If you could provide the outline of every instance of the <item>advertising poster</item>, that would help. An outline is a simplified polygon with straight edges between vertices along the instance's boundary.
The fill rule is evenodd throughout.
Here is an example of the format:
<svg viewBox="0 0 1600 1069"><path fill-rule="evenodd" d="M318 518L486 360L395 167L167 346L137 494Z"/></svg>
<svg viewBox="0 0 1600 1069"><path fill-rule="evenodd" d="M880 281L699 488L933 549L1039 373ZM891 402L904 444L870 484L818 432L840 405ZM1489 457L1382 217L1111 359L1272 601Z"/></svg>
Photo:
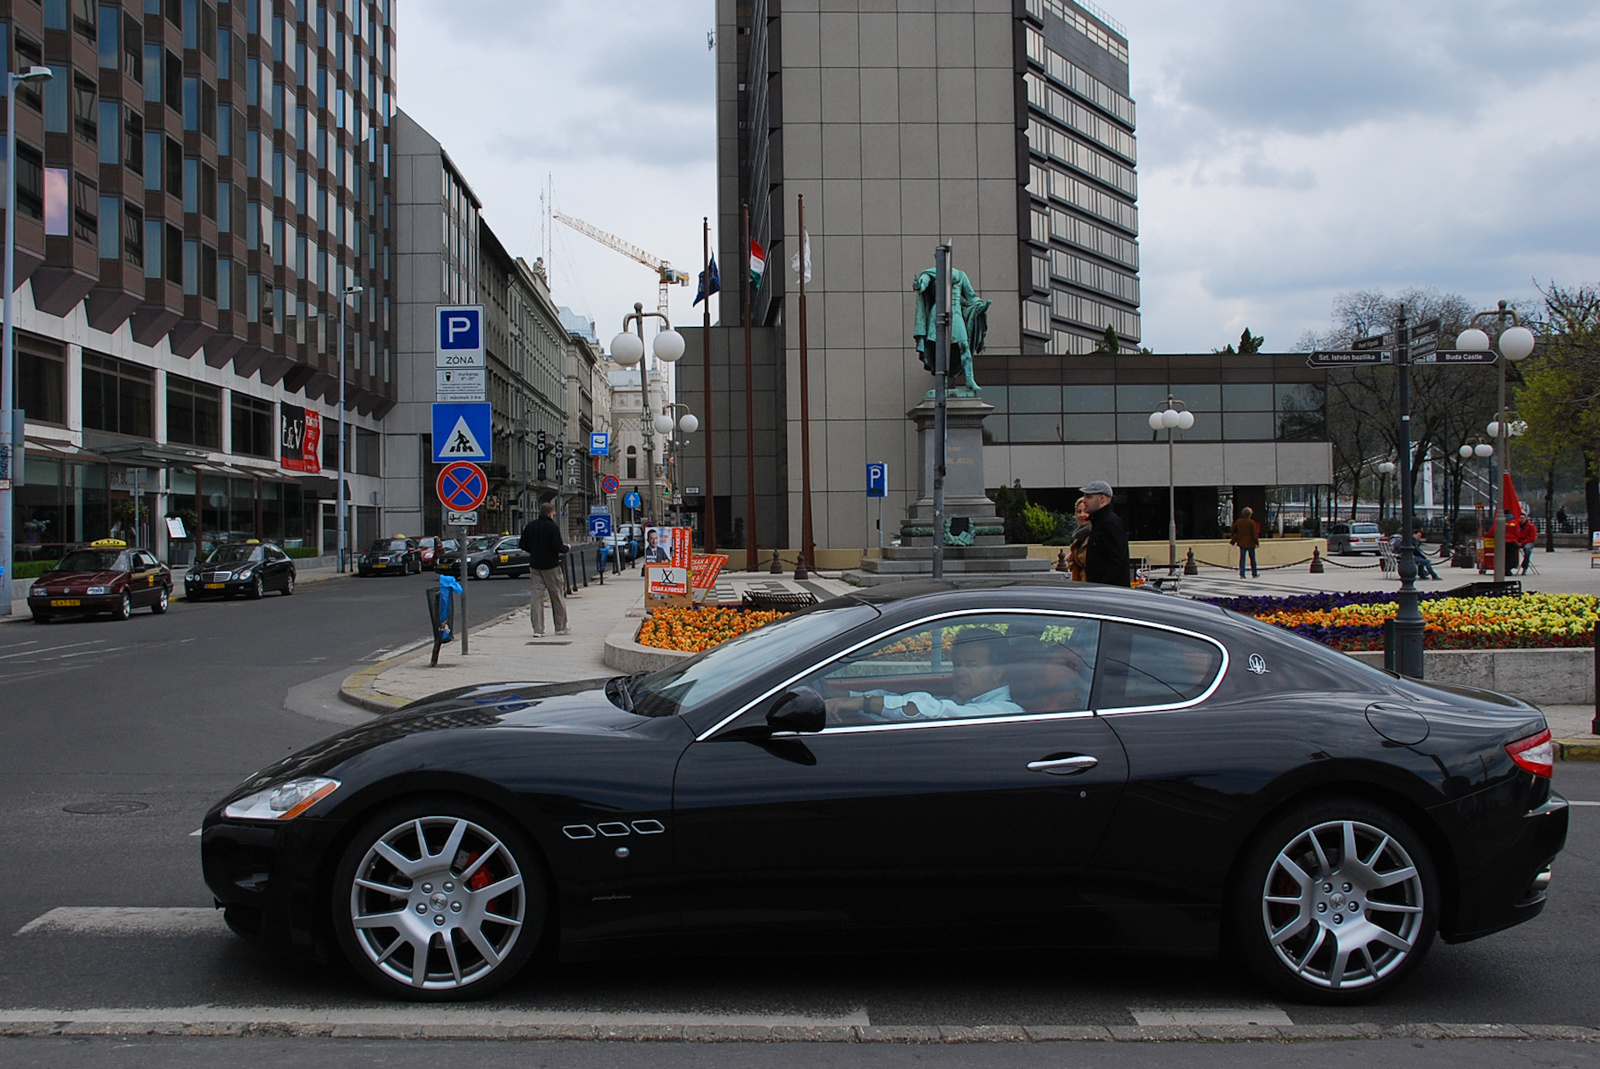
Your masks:
<svg viewBox="0 0 1600 1069"><path fill-rule="evenodd" d="M321 417L319 413L283 402L280 406L280 464L282 469L309 474L321 473Z"/></svg>
<svg viewBox="0 0 1600 1069"><path fill-rule="evenodd" d="M691 529L686 527L650 527L645 530L644 561L649 573L649 592L652 597L687 597L691 590Z"/></svg>

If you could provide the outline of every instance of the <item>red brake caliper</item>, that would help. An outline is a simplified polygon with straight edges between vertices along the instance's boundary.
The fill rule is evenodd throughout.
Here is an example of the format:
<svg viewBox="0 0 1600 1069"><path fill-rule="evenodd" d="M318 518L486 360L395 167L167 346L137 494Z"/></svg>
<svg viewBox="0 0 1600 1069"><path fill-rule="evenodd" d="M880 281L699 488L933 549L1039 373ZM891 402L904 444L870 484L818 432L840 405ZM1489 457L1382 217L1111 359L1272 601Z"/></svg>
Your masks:
<svg viewBox="0 0 1600 1069"><path fill-rule="evenodd" d="M476 871L467 881L467 886L474 891L481 890L490 884L491 878L486 865ZM477 852L468 854L466 868L470 868L478 859L481 855Z"/></svg>

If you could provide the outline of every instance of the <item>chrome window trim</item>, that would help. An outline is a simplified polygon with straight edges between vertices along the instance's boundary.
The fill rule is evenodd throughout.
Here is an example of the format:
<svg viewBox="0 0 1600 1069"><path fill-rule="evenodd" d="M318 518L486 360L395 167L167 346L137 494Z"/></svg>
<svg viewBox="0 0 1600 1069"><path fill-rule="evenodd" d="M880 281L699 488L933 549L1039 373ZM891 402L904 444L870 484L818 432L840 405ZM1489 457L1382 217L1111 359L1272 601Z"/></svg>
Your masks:
<svg viewBox="0 0 1600 1069"><path fill-rule="evenodd" d="M1226 676L1230 661L1227 646L1209 636L1181 627L1101 613L1020 607L952 610L927 616L894 629L890 634L956 617L1001 614L1065 617L1154 628L1196 638L1216 646L1221 653L1222 662L1210 686L1199 696L1179 703L1100 710L1092 709L1065 713L1025 714L998 717L981 717L860 725L840 725L815 733L781 732L772 737L794 737L954 725L1075 718L1109 713L1116 714L1186 708L1201 703L1212 695ZM825 659L815 662L751 700L695 737L696 742L706 741L750 710L804 677L883 638L886 633L880 632Z"/></svg>
<svg viewBox="0 0 1600 1069"><path fill-rule="evenodd" d="M954 726L1025 723L1093 718L1096 714L1091 709L1079 711L980 717L911 719L901 722L891 722L825 727L821 732L773 732L772 738L803 738L821 735L867 733Z"/></svg>

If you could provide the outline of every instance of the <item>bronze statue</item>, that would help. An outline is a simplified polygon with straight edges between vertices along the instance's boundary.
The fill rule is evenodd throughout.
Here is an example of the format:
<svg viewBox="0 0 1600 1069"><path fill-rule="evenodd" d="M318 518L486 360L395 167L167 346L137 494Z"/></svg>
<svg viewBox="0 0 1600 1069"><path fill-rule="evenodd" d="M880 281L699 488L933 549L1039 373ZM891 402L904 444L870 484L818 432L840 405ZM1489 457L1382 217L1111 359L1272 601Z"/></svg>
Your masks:
<svg viewBox="0 0 1600 1069"><path fill-rule="evenodd" d="M979 297L965 272L951 268L952 290L950 356L952 373L959 366L965 392L974 397L981 391L973 376L973 356L984 351L987 328L987 310L992 302ZM935 369L937 291L935 269L921 271L912 284L918 296L914 330L914 341L924 367L932 374Z"/></svg>

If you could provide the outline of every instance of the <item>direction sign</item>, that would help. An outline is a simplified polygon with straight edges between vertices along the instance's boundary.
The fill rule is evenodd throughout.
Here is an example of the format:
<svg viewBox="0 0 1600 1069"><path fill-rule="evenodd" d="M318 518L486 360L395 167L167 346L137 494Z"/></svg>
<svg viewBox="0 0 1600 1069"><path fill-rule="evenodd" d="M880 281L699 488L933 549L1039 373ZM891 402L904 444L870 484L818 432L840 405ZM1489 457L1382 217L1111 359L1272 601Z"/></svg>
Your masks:
<svg viewBox="0 0 1600 1069"><path fill-rule="evenodd" d="M1439 317L1429 321L1411 326L1408 331L1408 349L1410 358L1415 362L1420 357L1437 351L1441 322Z"/></svg>
<svg viewBox="0 0 1600 1069"><path fill-rule="evenodd" d="M588 516L588 525L591 536L597 539L609 538L612 533L612 522L609 514L597 514Z"/></svg>
<svg viewBox="0 0 1600 1069"><path fill-rule="evenodd" d="M455 526L463 526L467 527L476 526L478 522L478 513L475 509L468 511L447 511L447 524Z"/></svg>
<svg viewBox="0 0 1600 1069"><path fill-rule="evenodd" d="M609 432L591 432L590 437L590 447L589 451L591 456L609 456Z"/></svg>
<svg viewBox="0 0 1600 1069"><path fill-rule="evenodd" d="M1317 351L1310 354L1307 359L1307 367L1339 367L1384 364L1392 363L1392 353L1378 350L1359 351L1355 350L1343 350L1339 351Z"/></svg>
<svg viewBox="0 0 1600 1069"><path fill-rule="evenodd" d="M1414 357L1414 363L1421 364L1467 365L1474 364L1493 364L1497 362L1499 354L1493 350L1437 350Z"/></svg>
<svg viewBox="0 0 1600 1069"><path fill-rule="evenodd" d="M589 515L610 515L610 505L601 503L591 503L589 506Z"/></svg>
<svg viewBox="0 0 1600 1069"><path fill-rule="evenodd" d="M866 494L869 498L874 497L886 497L888 490L888 466L886 462L868 462L866 466Z"/></svg>
<svg viewBox="0 0 1600 1069"><path fill-rule="evenodd" d="M447 465L441 472L436 482L436 488L439 499L447 509L462 512L474 510L482 505L487 495L488 483L486 475L478 465L467 462L456 462Z"/></svg>
<svg viewBox="0 0 1600 1069"><path fill-rule="evenodd" d="M482 306L436 306L436 368L486 368Z"/></svg>
<svg viewBox="0 0 1600 1069"><path fill-rule="evenodd" d="M446 463L459 460L488 462L492 460L491 405L487 403L453 403L435 402L432 407L433 462Z"/></svg>
<svg viewBox="0 0 1600 1069"><path fill-rule="evenodd" d="M482 402L487 400L486 389L486 370L482 368L436 368L436 400L444 402Z"/></svg>
<svg viewBox="0 0 1600 1069"><path fill-rule="evenodd" d="M642 496L635 491L631 491L623 497L623 505L630 509L638 509L642 504Z"/></svg>
<svg viewBox="0 0 1600 1069"><path fill-rule="evenodd" d="M1350 348L1357 351L1381 350L1394 347L1394 339L1392 335L1376 335L1352 341Z"/></svg>
<svg viewBox="0 0 1600 1069"><path fill-rule="evenodd" d="M607 495L613 495L618 492L620 485L618 477L614 475L606 475L602 477L601 484L602 492Z"/></svg>

